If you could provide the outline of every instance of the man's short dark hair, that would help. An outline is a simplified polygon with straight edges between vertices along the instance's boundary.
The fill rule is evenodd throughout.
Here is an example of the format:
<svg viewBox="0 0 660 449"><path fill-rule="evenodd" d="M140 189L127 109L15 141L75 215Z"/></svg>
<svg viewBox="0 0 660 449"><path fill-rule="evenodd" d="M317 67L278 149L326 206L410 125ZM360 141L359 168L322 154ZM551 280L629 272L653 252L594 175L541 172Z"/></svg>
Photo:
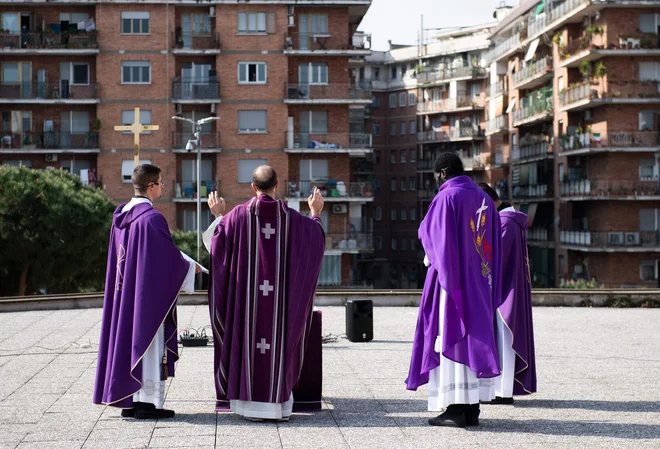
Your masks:
<svg viewBox="0 0 660 449"><path fill-rule="evenodd" d="M461 160L457 154L449 152L444 152L437 158L434 164L434 172L439 174L442 170L446 171L447 180L454 177L464 175L464 168Z"/></svg>
<svg viewBox="0 0 660 449"><path fill-rule="evenodd" d="M253 172L252 177L253 183L259 191L266 192L274 189L278 182L277 177L276 171L271 167L267 165L263 165L256 168Z"/></svg>
<svg viewBox="0 0 660 449"><path fill-rule="evenodd" d="M136 167L135 168L132 175L132 182L135 190L141 193L145 193L150 183L157 183L161 173L161 170L158 166L150 164L143 164Z"/></svg>
<svg viewBox="0 0 660 449"><path fill-rule="evenodd" d="M495 190L489 185L486 183L484 183L483 182L478 184L479 187L495 202L499 201L500 200L499 196Z"/></svg>

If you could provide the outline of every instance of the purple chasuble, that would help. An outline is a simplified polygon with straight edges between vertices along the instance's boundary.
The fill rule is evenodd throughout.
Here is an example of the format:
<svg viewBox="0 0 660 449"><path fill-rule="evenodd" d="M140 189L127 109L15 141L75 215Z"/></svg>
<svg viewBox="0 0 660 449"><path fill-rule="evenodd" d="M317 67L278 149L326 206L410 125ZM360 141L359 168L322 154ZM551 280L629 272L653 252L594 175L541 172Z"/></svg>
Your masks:
<svg viewBox="0 0 660 449"><path fill-rule="evenodd" d="M453 361L467 366L480 378L492 378L500 374L499 359L495 334L495 311L501 302L501 231L499 214L492 200L467 176L458 176L445 182L432 202L420 226L418 234L430 263L425 281L414 339L409 374L406 380L407 389L414 390L428 382L429 372L440 365L440 355L434 349L438 333L441 289L447 291L447 297L442 334L442 355Z"/></svg>
<svg viewBox="0 0 660 449"><path fill-rule="evenodd" d="M142 369L141 360L155 338L160 326L164 324L165 342L168 353L167 362L169 375L174 376L174 364L178 357L176 319L176 300L190 266L173 242L164 216L150 205L144 202L123 213L121 204L114 213L110 239L105 288L102 324L93 402L125 408L133 407L133 394L141 389Z"/></svg>
<svg viewBox="0 0 660 449"><path fill-rule="evenodd" d="M215 379L218 407L225 408L230 400L282 403L288 400L301 372L305 347L311 322L313 301L324 252L324 232L319 217L310 219L287 207L283 200L273 200L265 194L233 209L221 220L212 238L209 302L215 349Z"/></svg>
<svg viewBox="0 0 660 449"><path fill-rule="evenodd" d="M522 395L536 392L536 374L531 293L531 284L526 236L526 230L528 222L528 216L521 211L507 211L500 214L502 225L502 247L504 264L502 270L502 292L503 304L498 308L502 317L513 336L513 349L516 354L514 382L513 391L514 395Z"/></svg>

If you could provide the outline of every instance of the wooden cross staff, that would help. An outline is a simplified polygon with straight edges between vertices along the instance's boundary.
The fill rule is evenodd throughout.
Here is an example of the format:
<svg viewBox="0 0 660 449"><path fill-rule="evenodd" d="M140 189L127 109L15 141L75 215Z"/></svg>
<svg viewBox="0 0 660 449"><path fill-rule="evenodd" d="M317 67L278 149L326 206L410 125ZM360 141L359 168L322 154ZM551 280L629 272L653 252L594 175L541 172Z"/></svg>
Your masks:
<svg viewBox="0 0 660 449"><path fill-rule="evenodd" d="M140 123L140 109L135 107L134 123L130 125L126 126L115 126L114 129L116 131L130 131L134 136L134 168L139 165L140 133L147 131L152 131L159 130L159 125L144 125Z"/></svg>

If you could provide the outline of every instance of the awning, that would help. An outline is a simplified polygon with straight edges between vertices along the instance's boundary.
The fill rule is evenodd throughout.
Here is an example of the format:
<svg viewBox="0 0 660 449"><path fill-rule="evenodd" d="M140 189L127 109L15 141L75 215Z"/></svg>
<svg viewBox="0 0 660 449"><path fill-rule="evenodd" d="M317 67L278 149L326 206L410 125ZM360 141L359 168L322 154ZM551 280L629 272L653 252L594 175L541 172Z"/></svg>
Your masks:
<svg viewBox="0 0 660 449"><path fill-rule="evenodd" d="M540 39L535 39L535 40L531 42L527 52L525 56L524 61L529 61L533 59L536 51L540 42Z"/></svg>
<svg viewBox="0 0 660 449"><path fill-rule="evenodd" d="M540 2L534 12L534 15L538 15L544 12L545 6L544 1Z"/></svg>
<svg viewBox="0 0 660 449"><path fill-rule="evenodd" d="M527 212L528 218L528 228L531 228L533 225L536 212L538 207L538 203L531 203Z"/></svg>
<svg viewBox="0 0 660 449"><path fill-rule="evenodd" d="M516 97L513 97L507 108L505 113L508 114L512 112L515 108L516 102Z"/></svg>

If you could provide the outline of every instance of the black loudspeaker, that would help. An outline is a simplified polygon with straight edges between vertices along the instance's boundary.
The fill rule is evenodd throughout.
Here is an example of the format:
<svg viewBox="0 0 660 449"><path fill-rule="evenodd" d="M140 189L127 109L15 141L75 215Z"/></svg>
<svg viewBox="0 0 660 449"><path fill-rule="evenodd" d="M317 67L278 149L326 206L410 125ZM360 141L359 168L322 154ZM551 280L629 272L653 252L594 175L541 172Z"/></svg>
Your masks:
<svg viewBox="0 0 660 449"><path fill-rule="evenodd" d="M372 300L349 300L346 304L346 335L348 340L352 342L367 342L373 340L373 304Z"/></svg>

